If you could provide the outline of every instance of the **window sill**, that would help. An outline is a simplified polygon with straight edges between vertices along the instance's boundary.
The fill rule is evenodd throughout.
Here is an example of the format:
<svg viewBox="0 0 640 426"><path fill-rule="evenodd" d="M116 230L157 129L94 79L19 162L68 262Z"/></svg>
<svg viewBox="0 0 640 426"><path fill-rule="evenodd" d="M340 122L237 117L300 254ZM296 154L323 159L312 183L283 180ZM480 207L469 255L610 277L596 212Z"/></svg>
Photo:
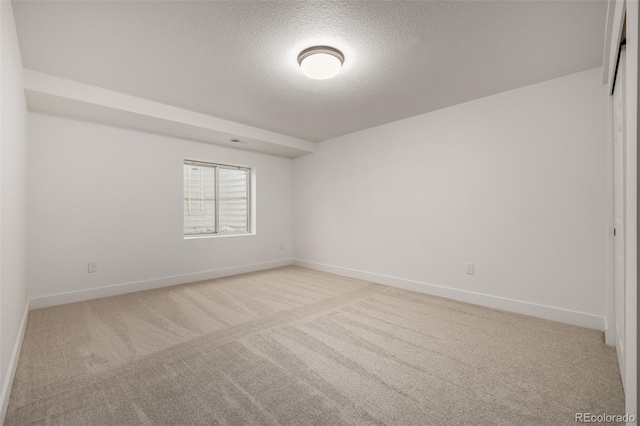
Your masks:
<svg viewBox="0 0 640 426"><path fill-rule="evenodd" d="M227 234L217 234L195 235L185 235L183 236L184 240L185 240L208 239L213 238L236 237L249 236L254 236L257 234L253 233L229 233Z"/></svg>

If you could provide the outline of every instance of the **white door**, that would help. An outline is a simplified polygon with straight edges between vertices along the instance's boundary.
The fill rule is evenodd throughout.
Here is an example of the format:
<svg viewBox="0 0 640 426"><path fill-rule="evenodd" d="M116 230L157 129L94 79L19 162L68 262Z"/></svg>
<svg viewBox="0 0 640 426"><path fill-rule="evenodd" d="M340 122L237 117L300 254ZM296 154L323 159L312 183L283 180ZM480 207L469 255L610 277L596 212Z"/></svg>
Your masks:
<svg viewBox="0 0 640 426"><path fill-rule="evenodd" d="M624 239L625 233L624 227L625 221L625 156L626 138L625 123L626 101L625 49L623 45L621 50L619 64L617 70L613 99L614 157L614 206L615 228L614 258L615 272L615 316L616 346L617 354L624 386L625 370L625 243Z"/></svg>

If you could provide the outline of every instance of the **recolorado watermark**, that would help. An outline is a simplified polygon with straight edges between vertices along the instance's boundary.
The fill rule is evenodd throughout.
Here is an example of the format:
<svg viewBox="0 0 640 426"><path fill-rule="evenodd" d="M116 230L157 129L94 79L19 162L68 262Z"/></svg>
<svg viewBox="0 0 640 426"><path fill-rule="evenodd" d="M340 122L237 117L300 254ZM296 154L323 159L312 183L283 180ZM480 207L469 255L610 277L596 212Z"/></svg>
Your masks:
<svg viewBox="0 0 640 426"><path fill-rule="evenodd" d="M623 415L621 414L608 414L604 413L600 414L586 413L575 413L574 421L577 423L632 423L636 421L636 417L627 413Z"/></svg>

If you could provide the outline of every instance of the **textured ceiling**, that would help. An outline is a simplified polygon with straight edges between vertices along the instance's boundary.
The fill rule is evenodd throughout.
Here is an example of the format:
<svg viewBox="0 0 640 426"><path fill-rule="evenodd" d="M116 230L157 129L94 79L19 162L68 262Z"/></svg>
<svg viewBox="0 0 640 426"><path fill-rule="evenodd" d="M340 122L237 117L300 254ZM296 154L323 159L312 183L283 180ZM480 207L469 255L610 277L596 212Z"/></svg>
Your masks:
<svg viewBox="0 0 640 426"><path fill-rule="evenodd" d="M26 68L313 141L325 139L601 65L607 2L603 1L491 1L403 2L399 1L289 2L220 1L210 2L180 1L59 2L13 1L23 63ZM332 80L313 81L302 74L295 59L301 50L315 44L328 44L345 52L344 70Z"/></svg>

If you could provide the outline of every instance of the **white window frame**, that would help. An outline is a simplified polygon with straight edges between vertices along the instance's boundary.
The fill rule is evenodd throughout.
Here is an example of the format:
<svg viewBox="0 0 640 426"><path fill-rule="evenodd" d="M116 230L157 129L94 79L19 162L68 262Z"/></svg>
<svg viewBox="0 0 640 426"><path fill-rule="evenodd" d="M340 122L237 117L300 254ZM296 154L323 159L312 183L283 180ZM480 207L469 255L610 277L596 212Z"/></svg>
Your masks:
<svg viewBox="0 0 640 426"><path fill-rule="evenodd" d="M248 167L217 163L206 162L202 161L185 159L182 165L209 167L215 169L214 204L215 217L214 224L214 231L188 234L184 233L184 224L185 220L184 213L184 205L183 208L183 236L186 239L221 236L242 235L248 235L252 233L252 207L251 203L252 199L252 170ZM219 172L220 168L234 170L242 170L246 172L247 186L247 231L225 232L219 232ZM183 188L184 186L184 173L183 175ZM183 191L183 204L185 196Z"/></svg>

